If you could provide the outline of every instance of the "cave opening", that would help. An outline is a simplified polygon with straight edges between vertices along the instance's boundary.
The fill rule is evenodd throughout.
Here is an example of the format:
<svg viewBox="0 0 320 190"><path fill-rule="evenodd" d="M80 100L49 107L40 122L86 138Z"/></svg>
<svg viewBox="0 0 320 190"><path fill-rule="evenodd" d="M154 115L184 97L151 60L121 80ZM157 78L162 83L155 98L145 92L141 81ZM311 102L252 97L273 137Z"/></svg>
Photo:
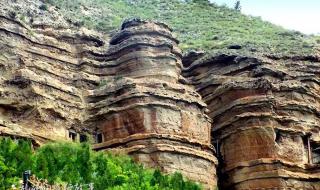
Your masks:
<svg viewBox="0 0 320 190"><path fill-rule="evenodd" d="M75 142L77 137L77 133L73 130L69 130L69 139L70 139Z"/></svg>
<svg viewBox="0 0 320 190"><path fill-rule="evenodd" d="M98 133L97 132L96 136L95 140L96 138L96 143L102 143L103 142L103 138L102 133Z"/></svg>
<svg viewBox="0 0 320 190"><path fill-rule="evenodd" d="M320 164L320 143L315 142L311 140L311 135L308 135L303 137L304 146L306 147L307 151L308 159L308 163L311 164Z"/></svg>
<svg viewBox="0 0 320 190"><path fill-rule="evenodd" d="M320 164L320 144L312 143L310 143L311 155L311 163L314 164Z"/></svg>

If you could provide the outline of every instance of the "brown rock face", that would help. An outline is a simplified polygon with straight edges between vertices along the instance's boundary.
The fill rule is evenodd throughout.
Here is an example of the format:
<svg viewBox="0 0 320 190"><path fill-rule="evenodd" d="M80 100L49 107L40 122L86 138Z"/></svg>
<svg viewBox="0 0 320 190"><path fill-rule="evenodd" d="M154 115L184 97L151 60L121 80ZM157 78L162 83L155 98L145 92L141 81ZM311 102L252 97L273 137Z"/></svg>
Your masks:
<svg viewBox="0 0 320 190"><path fill-rule="evenodd" d="M304 57L244 56L235 52L207 55L203 52L195 51L182 58L177 39L172 36L171 29L165 24L134 19L124 22L120 31L110 38L82 28L72 28L53 7L48 7L48 11L44 12L38 9L43 4L36 0L17 1L3 0L0 5L0 134L34 139L38 144L51 140L63 139L82 140L87 139L86 135L94 135L96 139L95 150L111 150L117 152L124 152L146 165L159 168L166 172L179 171L190 179L203 183L207 189L216 189L217 173L219 180L219 189L235 190L288 189L320 190L320 58L314 56ZM28 21L19 19L17 12L28 12L32 17ZM219 162L216 174L217 158Z"/></svg>
<svg viewBox="0 0 320 190"><path fill-rule="evenodd" d="M9 11L0 12L0 75L0 135L9 135L27 137L35 140L40 144L48 140L66 139L79 140L85 139L84 135L96 135L98 143L94 147L98 150L116 150L128 153L138 161L152 167L157 167L166 172L179 171L187 177L193 180L204 183L210 189L216 187L216 168L217 161L214 155L214 149L211 143L211 119L203 113L206 105L202 102L200 95L194 91L193 87L179 83L184 80L181 76L181 52L177 45L178 41L172 36L171 31L166 25L134 19L124 23L120 32L115 35L107 44L99 34L83 29L77 31L68 29L65 22L61 20L62 25L52 26L43 25L48 21L38 21L32 27L12 17ZM35 9L41 5L36 2L30 2L30 7Z"/></svg>
<svg viewBox="0 0 320 190"><path fill-rule="evenodd" d="M185 69L184 75L192 81L208 106L210 111L208 115L213 119L213 143L216 147L219 164L218 172L222 189L304 189L313 190L320 189L320 164L319 160L320 134L320 95L320 85L319 81L320 73L320 59L313 57L275 58L277 57L262 58L243 56L232 54L222 54L214 56L203 58L194 62Z"/></svg>
<svg viewBox="0 0 320 190"><path fill-rule="evenodd" d="M204 183L208 187L212 188L216 186L216 174L215 169L216 159L213 155L214 150L211 144L211 126L210 119L204 114L205 104L201 101L201 97L189 86L179 83L181 68L181 53L177 45L177 41L172 36L170 29L163 24L142 21L133 19L124 23L121 31L112 38L107 54L112 56L113 61L109 62L107 71L111 78L105 86L90 92L89 100L91 108L91 121L99 121L94 126L98 134L102 134L102 142L94 146L96 150L112 149L126 152L138 161L152 167L157 167L166 172L180 171L189 178Z"/></svg>
<svg viewBox="0 0 320 190"><path fill-rule="evenodd" d="M47 26L43 23L51 23L47 20L42 22L36 19L34 21L34 26L30 26L12 14L17 10L9 8L15 7L22 11L27 11L22 8L25 2L0 1L0 49L0 134L26 136L42 142L49 139L64 139L68 137L68 129L73 128L77 131L81 131L84 128L83 123L86 119L86 104L84 100L84 90L94 88L101 79L93 72L95 57L92 52L99 52L103 45L103 40L93 33L83 29L77 32L71 30L60 26ZM37 12L40 5L38 1L28 1L28 7L30 7L30 12ZM53 18L59 21L59 15L56 15L52 12Z"/></svg>

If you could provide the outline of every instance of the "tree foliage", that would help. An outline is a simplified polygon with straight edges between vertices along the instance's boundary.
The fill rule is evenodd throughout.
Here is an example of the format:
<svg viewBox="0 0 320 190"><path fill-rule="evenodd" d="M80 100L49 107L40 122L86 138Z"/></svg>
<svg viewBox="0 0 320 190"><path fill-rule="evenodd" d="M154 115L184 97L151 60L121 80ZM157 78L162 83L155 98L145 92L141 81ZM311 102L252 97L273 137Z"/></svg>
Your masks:
<svg viewBox="0 0 320 190"><path fill-rule="evenodd" d="M23 172L31 168L33 164L32 152L31 143L25 140L13 140L9 138L1 138L0 141L0 190L10 189L12 185L17 186Z"/></svg>
<svg viewBox="0 0 320 190"><path fill-rule="evenodd" d="M0 190L9 189L13 184L17 186L23 172L30 169L39 178L45 179L52 184L86 184L93 183L95 189L100 190L176 190L201 190L200 185L187 180L179 173L175 173L171 175L164 175L158 170L145 169L142 165L136 163L126 155L114 155L110 153L96 152L92 151L90 145L77 143L63 142L50 143L45 145L34 151L32 150L30 141L21 140L15 141L9 138L0 138Z"/></svg>

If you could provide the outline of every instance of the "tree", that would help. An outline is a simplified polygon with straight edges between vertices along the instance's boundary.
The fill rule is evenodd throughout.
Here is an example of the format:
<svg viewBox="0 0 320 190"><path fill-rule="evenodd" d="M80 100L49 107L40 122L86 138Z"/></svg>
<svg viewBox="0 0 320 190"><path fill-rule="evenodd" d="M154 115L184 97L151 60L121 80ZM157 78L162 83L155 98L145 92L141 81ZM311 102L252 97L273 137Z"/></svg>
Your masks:
<svg viewBox="0 0 320 190"><path fill-rule="evenodd" d="M19 187L19 181L24 171L30 169L35 176L47 180L49 184L53 184L58 185L63 184L82 185L93 184L95 189L122 190L178 190L182 189L187 190L200 190L201 186L184 178L179 172L171 175L163 174L158 170L147 169L140 164L135 163L130 157L123 155L114 155L110 153L102 152L95 152L91 150L91 146L85 143L57 142L44 145L33 151L30 141L22 140L14 140L10 138L4 138L0 137L0 190L5 190L10 189L12 185Z"/></svg>
<svg viewBox="0 0 320 190"><path fill-rule="evenodd" d="M234 9L238 11L241 11L241 5L240 0L238 0L235 4Z"/></svg>
<svg viewBox="0 0 320 190"><path fill-rule="evenodd" d="M21 179L22 173L26 170L30 169L33 164L32 152L31 143L30 141L22 140L15 140L15 141L10 138L0 138L0 190L10 189L12 185L19 186L19 179Z"/></svg>

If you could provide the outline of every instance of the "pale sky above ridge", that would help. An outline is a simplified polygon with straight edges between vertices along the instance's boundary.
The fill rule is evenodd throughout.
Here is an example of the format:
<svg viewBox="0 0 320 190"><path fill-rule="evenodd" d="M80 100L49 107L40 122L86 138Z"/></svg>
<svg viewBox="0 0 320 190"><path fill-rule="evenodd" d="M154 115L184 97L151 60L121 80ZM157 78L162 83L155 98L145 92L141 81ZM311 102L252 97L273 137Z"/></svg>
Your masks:
<svg viewBox="0 0 320 190"><path fill-rule="evenodd" d="M281 26L288 29L295 30L308 34L320 34L320 0L240 0L242 9L241 8L241 12L248 15L256 16L260 16L264 20L268 21ZM220 5L226 4L229 7L234 7L236 0L211 0L209 1L214 2Z"/></svg>

